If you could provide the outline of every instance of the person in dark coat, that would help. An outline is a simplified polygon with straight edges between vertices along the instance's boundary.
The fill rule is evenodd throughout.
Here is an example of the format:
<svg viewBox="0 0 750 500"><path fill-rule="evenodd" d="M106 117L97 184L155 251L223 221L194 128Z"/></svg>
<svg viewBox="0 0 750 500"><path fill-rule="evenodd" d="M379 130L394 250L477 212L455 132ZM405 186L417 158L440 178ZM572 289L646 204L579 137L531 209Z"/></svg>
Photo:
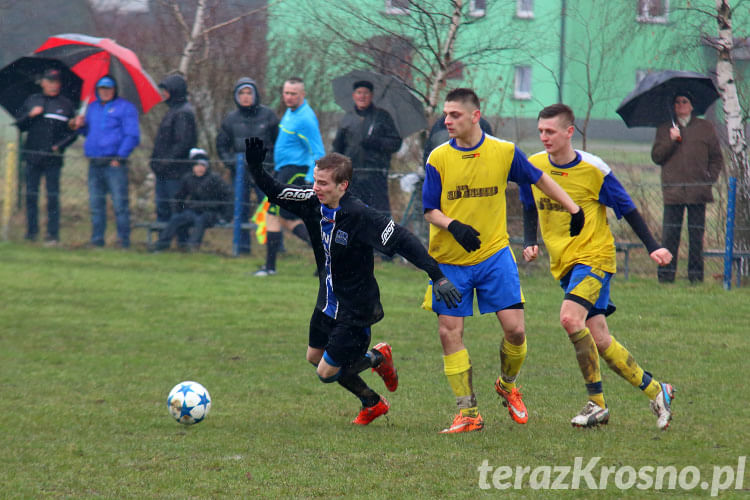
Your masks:
<svg viewBox="0 0 750 500"><path fill-rule="evenodd" d="M32 241L38 237L38 199L41 177L45 177L47 198L47 233L45 239L47 245L56 245L59 241L60 205L59 201L60 183L60 175L63 164L63 155L65 148L77 138L71 128L75 112L73 103L66 97L60 94L61 84L61 75L58 69L47 69L40 80L42 92L31 95L25 101L17 119L16 124L21 132L27 132L22 148L22 156L25 161L26 171L26 208L27 226L26 239Z"/></svg>
<svg viewBox="0 0 750 500"><path fill-rule="evenodd" d="M197 251L201 243L205 230L222 221L228 221L231 217L231 193L227 184L216 174L210 171L210 164L208 155L203 149L195 148L190 151L190 161L192 165L192 173L187 174L181 179L179 189L175 195L177 211L170 219L165 229L161 232L158 240L150 250L157 251L169 248L172 240L176 235L179 247Z"/></svg>
<svg viewBox="0 0 750 500"><path fill-rule="evenodd" d="M270 150L265 162L265 168L273 171L273 148L278 132L279 119L273 110L261 103L261 97L255 81L248 77L243 77L237 80L233 90L233 99L237 108L226 115L221 124L216 140L217 151L224 164L230 171L232 175L232 189L235 189L236 173L236 166L238 161L244 162L245 138L250 137L259 137L269 146ZM245 174L242 189L242 207L240 216L242 223L249 222L250 212L250 189L253 184L250 174ZM250 232L242 229L239 247L239 253L250 253L251 243ZM257 191L258 202L264 197L263 192Z"/></svg>
<svg viewBox="0 0 750 500"><path fill-rule="evenodd" d="M163 118L156 135L150 165L156 177L155 196L157 222L168 222L173 212L175 196L179 187L181 177L190 172L191 164L188 160L190 150L197 144L197 129L194 110L188 99L187 83L181 75L174 74L165 78L159 85L162 96L168 107L168 111Z"/></svg>
<svg viewBox="0 0 750 500"><path fill-rule="evenodd" d="M391 116L387 111L373 105L373 83L363 80L353 83L353 95L354 107L341 120L333 145L333 150L351 158L354 171L350 192L369 206L377 210L381 215L391 216L388 188L388 174L390 167L391 155L401 148L402 140Z"/></svg>
<svg viewBox="0 0 750 500"><path fill-rule="evenodd" d="M693 116L692 96L684 92L675 94L673 102L676 122L665 123L658 127L651 153L652 160L661 167L661 175L664 207L663 224L663 246L671 252L674 258L669 265L658 268L658 280L662 283L672 283L675 278L683 217L687 209L689 245L688 278L692 283L703 282L704 276L703 243L705 228L705 213L706 203L713 202L712 185L716 182L723 167L723 159L717 134L712 124L706 120Z"/></svg>

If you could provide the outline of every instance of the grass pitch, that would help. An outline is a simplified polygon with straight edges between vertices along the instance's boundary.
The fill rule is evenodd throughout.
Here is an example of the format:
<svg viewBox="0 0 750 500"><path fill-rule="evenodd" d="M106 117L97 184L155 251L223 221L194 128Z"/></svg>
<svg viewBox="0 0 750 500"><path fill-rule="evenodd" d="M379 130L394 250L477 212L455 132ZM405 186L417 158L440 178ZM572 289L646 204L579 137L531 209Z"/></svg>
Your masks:
<svg viewBox="0 0 750 500"><path fill-rule="evenodd" d="M467 319L465 336L474 368L474 382L485 425L484 432L447 436L436 433L449 424L455 412L454 399L444 375L435 317L419 309L425 283L425 274L400 264L377 264L386 318L373 328L373 342L390 341L400 376L399 391L389 395L376 374L364 373L365 380L393 404L390 414L361 429L350 425L360 402L337 385L322 385L304 359L308 323L317 287L310 254L283 256L278 276L260 279L249 276L257 259L225 259L213 255L147 254L131 251L46 249L24 244L0 244L0 391L4 409L0 425L0 496L7 498L478 498L501 495L511 498L652 497L709 498L715 467L737 467L738 457L750 454L747 374L750 289L723 290L718 284L659 286L653 277L614 281L613 296L619 311L609 319L610 328L644 368L677 387L674 422L667 432L658 431L646 398L602 364L605 393L612 414L609 426L592 430L572 429L568 421L585 404L585 390L571 347L557 321L562 294L547 271L538 267L523 272L529 350L520 381L531 417L527 426L513 424L492 388L498 372L499 325L492 315ZM211 413L203 423L185 428L168 417L165 401L170 388L184 379L204 384L214 398ZM595 491L582 480L577 490L534 489L543 478L540 467L573 467L578 456L585 463L601 456L593 473L599 487L601 466L614 468L604 491ZM692 490L627 487L631 471L648 467L676 467L688 486L696 469L702 475ZM720 498L748 498L750 475L746 470L739 491L733 481ZM509 479L493 472L506 465L513 474ZM484 462L494 469L481 480L479 468Z"/></svg>

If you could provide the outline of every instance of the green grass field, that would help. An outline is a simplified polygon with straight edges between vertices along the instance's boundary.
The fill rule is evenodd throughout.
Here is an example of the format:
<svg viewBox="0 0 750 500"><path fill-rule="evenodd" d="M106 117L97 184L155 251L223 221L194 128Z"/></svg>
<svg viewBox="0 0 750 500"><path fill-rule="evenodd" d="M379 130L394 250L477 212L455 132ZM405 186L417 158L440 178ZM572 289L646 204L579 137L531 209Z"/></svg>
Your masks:
<svg viewBox="0 0 750 500"><path fill-rule="evenodd" d="M308 323L317 287L310 254L283 255L278 276L261 280L248 276L260 259L231 259L205 254L147 254L134 251L47 249L25 244L1 244L0 249L0 389L3 413L0 423L0 496L7 498L479 498L502 495L506 498L651 497L710 498L710 485L726 484L720 498L748 498L750 474L745 470L740 491L727 475L750 450L750 409L746 381L750 344L750 288L724 291L719 284L658 286L652 276L614 282L614 298L620 311L609 319L612 332L648 371L676 386L675 419L667 432L658 431L646 398L603 365L605 392L611 413L610 425L596 430L573 429L568 421L585 404L585 391L572 349L557 321L561 292L542 266L523 270L529 350L520 381L531 417L527 426L513 424L492 388L498 369L499 326L492 315L468 319L465 335L474 367L474 382L485 425L483 432L448 436L436 432L449 424L455 411L454 399L443 373L435 317L419 309L426 276L402 264L377 264L386 318L373 328L373 341L390 341L400 376L399 391L387 396L392 405L390 414L361 429L350 425L360 402L337 385L322 385L304 359ZM601 456L592 473L599 486L601 466L619 468L619 483L610 476L606 491L594 491L582 480L579 490L535 490L542 476L519 475L515 468L574 466L577 456L586 464ZM214 397L211 414L197 426L183 427L168 417L165 401L171 387L182 380L198 380ZM689 486L695 470L702 474L694 489L620 489L637 470L674 466ZM499 492L490 471L481 483L479 469L485 460L490 468L511 467L514 477L495 476L498 485L512 488ZM386 393L380 378L367 372L363 376L377 392Z"/></svg>

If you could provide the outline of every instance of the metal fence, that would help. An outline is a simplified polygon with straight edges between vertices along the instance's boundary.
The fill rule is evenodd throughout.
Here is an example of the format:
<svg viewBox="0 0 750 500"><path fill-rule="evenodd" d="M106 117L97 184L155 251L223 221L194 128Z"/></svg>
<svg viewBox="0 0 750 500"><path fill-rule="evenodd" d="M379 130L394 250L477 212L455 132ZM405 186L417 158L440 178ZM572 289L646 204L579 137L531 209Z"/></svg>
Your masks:
<svg viewBox="0 0 750 500"><path fill-rule="evenodd" d="M79 142L66 151L61 178L61 246L73 248L87 245L91 229L87 178L88 164ZM0 179L2 183L2 235L5 240L22 241L26 230L23 171L23 165L16 158L22 151L14 151L14 140L0 144ZM657 241L661 241L663 205L658 166L650 165L619 164L615 162L610 165L620 181L634 200ZM705 280L720 283L724 265L719 254L724 250L727 213L727 177L723 174L713 188L715 202L707 205L704 249L717 251L705 260ZM154 178L148 166L148 152L139 147L131 157L129 165L131 224L155 220L154 195ZM406 173L403 167L391 176L390 190L393 217L398 222L402 222L426 242L427 226L422 216L421 199L421 183L412 184L414 192L403 191L401 179ZM626 256L629 274L656 275L656 266L649 258L643 246L618 254L618 266L623 272ZM523 235L521 209L516 186L511 183L508 190L508 225L511 236L517 239ZM204 250L231 254L231 231L211 231L205 239ZM617 220L610 210L610 226L618 242L639 242L625 220ZM683 224L677 278L687 278L687 220ZM107 245L114 244L116 236L111 203L108 201ZM146 233L134 229L131 239L135 251L145 250ZM45 193L39 193L39 212L41 229L46 223ZM222 162L214 161L210 167L228 178ZM737 220L736 232L750 231L747 221ZM254 193L250 201L251 214L255 209L258 201ZM742 275L748 275L747 262L743 261ZM422 167L414 163L410 170L417 170Z"/></svg>

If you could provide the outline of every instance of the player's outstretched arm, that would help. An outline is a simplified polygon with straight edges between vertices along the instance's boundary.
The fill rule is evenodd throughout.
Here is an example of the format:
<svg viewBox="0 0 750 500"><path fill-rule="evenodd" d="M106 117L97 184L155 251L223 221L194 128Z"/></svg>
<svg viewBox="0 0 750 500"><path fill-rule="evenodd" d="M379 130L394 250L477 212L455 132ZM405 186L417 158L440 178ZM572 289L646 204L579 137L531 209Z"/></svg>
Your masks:
<svg viewBox="0 0 750 500"><path fill-rule="evenodd" d="M623 216L636 234L646 247L650 257L656 263L661 266L668 265L671 261L673 256L669 250L660 246L654 238L645 222L637 209L634 209Z"/></svg>
<svg viewBox="0 0 750 500"><path fill-rule="evenodd" d="M571 214L570 229L570 236L573 237L579 235L585 223L585 218L583 210L572 199L548 174L543 173L535 185L548 196L559 203Z"/></svg>

